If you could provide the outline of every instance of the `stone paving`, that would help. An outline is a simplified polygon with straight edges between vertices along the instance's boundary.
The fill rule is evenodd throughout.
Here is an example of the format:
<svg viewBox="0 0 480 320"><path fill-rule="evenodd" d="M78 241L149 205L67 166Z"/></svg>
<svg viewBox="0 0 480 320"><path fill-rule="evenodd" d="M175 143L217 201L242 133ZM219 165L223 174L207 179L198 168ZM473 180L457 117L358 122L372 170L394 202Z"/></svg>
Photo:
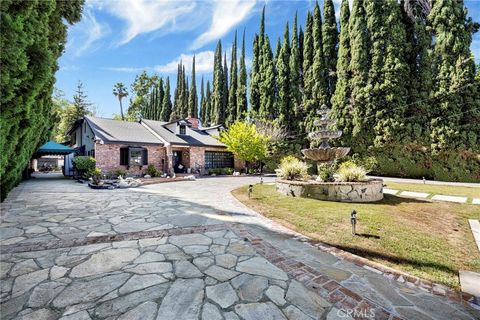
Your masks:
<svg viewBox="0 0 480 320"><path fill-rule="evenodd" d="M0 227L2 250L0 266L0 307L2 319L245 319L286 319L290 320L311 319L474 319L480 315L468 306L389 279L372 270L354 264L300 241L301 237L250 210L235 200L229 191L237 186L259 182L259 178L210 178L198 180L148 186L133 190L94 191L70 180L37 180L21 184L2 205L2 221Z"/></svg>

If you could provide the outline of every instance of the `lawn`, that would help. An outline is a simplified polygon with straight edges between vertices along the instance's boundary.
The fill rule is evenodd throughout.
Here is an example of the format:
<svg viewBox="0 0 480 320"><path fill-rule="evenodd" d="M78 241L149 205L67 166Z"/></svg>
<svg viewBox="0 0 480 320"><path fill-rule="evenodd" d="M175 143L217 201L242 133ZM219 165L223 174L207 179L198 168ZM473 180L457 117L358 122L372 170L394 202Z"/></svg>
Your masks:
<svg viewBox="0 0 480 320"><path fill-rule="evenodd" d="M476 246L468 224L468 218L480 219L480 205L462 204L411 199L387 195L381 202L358 204L323 201L311 199L287 197L277 192L274 185L254 185L252 198L248 199L247 186L234 190L233 195L242 202L262 214L294 230L315 239L369 259L429 280L459 289L458 269L480 272L480 254ZM351 235L350 214L352 209L358 210L357 236Z"/></svg>
<svg viewBox="0 0 480 320"><path fill-rule="evenodd" d="M480 198L480 188L470 187L455 187L443 185L419 184L407 183L384 182L387 188L404 191L408 191L423 192L433 194L435 194L461 196L472 198Z"/></svg>

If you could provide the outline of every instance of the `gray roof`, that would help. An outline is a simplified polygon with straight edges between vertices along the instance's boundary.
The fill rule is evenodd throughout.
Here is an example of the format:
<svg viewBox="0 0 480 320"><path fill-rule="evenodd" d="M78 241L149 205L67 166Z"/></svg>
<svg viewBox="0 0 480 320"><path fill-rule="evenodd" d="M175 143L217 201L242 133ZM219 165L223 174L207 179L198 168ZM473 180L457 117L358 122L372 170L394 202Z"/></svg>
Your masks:
<svg viewBox="0 0 480 320"><path fill-rule="evenodd" d="M106 143L111 142L133 143L146 144L162 144L162 142L150 132L141 124L137 122L122 121L110 119L87 116L84 117L96 136L101 139Z"/></svg>
<svg viewBox="0 0 480 320"><path fill-rule="evenodd" d="M173 132L164 126L173 122L164 122L144 119L140 120L145 124L157 134L166 141L174 145L181 145L204 146L225 147L225 145L220 142L215 138L207 133L199 129L191 128L189 129L190 134L186 135L178 135Z"/></svg>

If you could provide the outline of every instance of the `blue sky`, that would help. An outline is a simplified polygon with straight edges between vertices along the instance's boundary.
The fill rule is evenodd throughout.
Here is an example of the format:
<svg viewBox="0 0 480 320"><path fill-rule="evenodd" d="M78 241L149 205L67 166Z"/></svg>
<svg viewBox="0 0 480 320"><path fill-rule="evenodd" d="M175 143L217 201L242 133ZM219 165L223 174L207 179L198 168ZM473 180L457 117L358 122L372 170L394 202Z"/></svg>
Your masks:
<svg viewBox="0 0 480 320"><path fill-rule="evenodd" d="M262 7L266 4L266 30L274 49L277 37L282 37L285 22L293 20L294 12L298 12L299 25L304 25L307 10L314 8L314 1L293 1L221 0L215 1L167 0L156 1L142 0L86 0L82 21L70 28L65 52L60 61L60 69L56 75L57 80L56 87L64 93L67 99L71 100L78 80L82 81L90 101L94 104L98 116L109 117L119 112L118 100L112 95L113 84L121 81L129 87L137 74L144 70L164 76L170 76L172 88L175 84L177 64L180 59L185 62L187 71L190 71L192 55L196 55L197 85L199 89L202 74L207 79L212 79L213 55L217 41L221 39L228 59L235 31L239 31L239 42L244 28L246 32L246 45L247 65L251 58L253 36L258 30ZM471 17L478 21L480 17L480 0L464 1ZM480 33L476 33L471 47L478 64L480 61ZM334 0L338 14L340 0ZM318 2L323 8L323 0Z"/></svg>

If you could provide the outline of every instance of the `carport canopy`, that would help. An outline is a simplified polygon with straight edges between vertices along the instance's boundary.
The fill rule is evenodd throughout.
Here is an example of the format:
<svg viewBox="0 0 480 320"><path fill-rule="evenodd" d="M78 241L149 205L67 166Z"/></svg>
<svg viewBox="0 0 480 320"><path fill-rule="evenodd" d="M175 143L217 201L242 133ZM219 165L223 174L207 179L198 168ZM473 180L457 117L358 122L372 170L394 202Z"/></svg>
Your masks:
<svg viewBox="0 0 480 320"><path fill-rule="evenodd" d="M48 142L41 146L34 155L34 158L38 158L42 156L49 155L67 155L74 152L75 151L73 148L57 143L53 141L48 141Z"/></svg>

